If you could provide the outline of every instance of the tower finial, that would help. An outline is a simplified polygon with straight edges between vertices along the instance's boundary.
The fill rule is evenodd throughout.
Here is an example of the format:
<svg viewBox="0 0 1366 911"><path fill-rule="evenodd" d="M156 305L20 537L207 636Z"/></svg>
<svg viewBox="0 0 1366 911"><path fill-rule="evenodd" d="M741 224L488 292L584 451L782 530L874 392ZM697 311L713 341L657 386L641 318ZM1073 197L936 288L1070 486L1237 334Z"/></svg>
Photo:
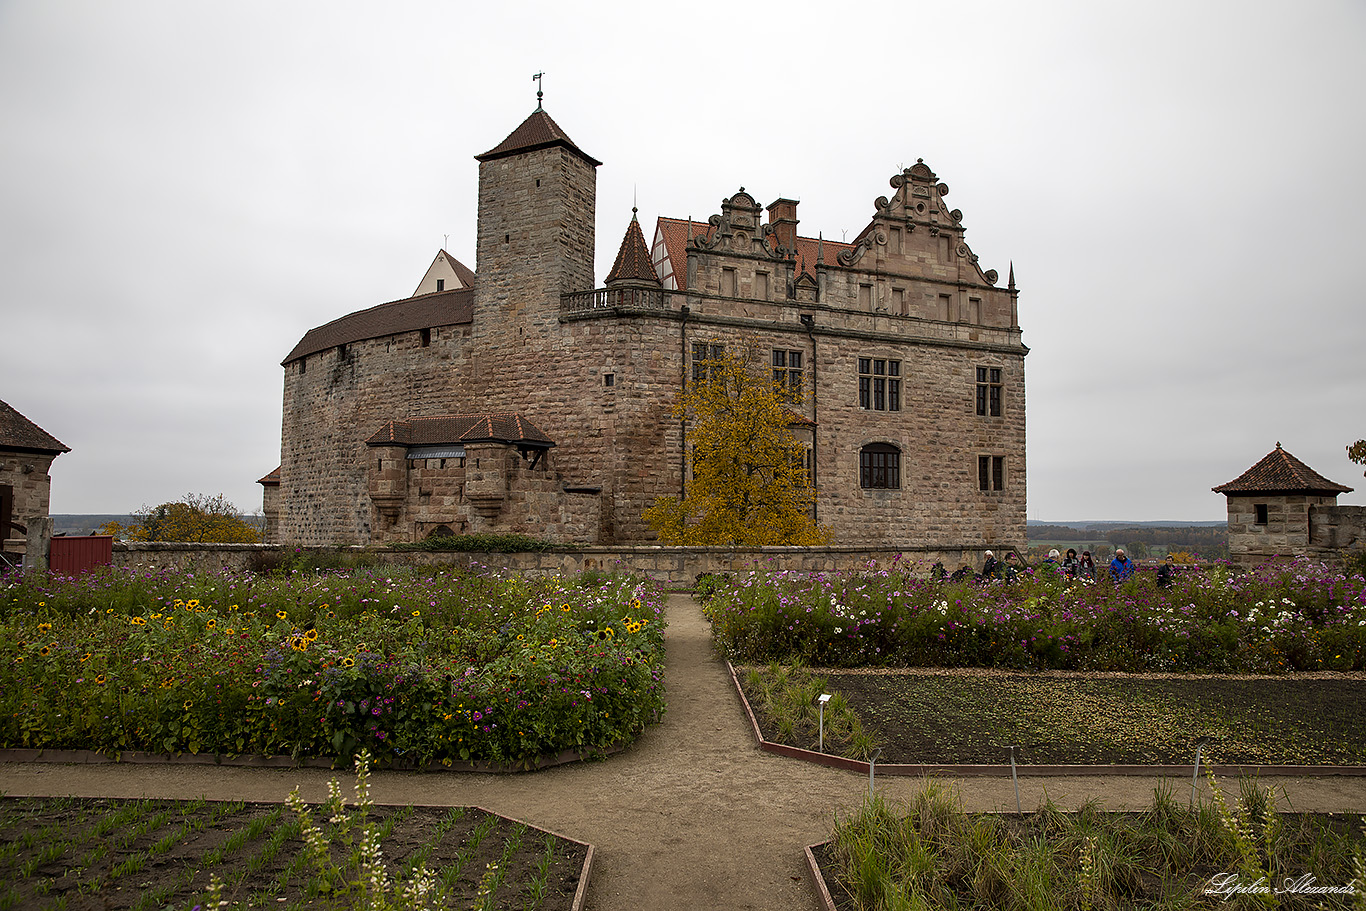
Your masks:
<svg viewBox="0 0 1366 911"><path fill-rule="evenodd" d="M1008 290L1015 290L1015 279L1013 269L1013 260L1010 261L1008 284Z"/></svg>
<svg viewBox="0 0 1366 911"><path fill-rule="evenodd" d="M824 264L823 243L823 232L818 232L818 245L816 262L818 266Z"/></svg>
<svg viewBox="0 0 1366 911"><path fill-rule="evenodd" d="M543 70L533 75L532 79L538 83L537 98L537 106L536 111L542 111L543 87L542 79L544 75Z"/></svg>

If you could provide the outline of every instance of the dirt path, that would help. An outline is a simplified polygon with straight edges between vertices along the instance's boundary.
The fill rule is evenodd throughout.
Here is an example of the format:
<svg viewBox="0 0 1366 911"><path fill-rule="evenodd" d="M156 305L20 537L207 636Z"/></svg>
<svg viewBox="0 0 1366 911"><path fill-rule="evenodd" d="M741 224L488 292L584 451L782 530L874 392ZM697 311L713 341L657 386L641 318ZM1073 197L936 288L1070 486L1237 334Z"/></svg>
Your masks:
<svg viewBox="0 0 1366 911"><path fill-rule="evenodd" d="M648 731L631 750L607 761L514 776L381 772L373 775L372 794L383 804L476 805L594 844L598 850L588 903L590 911L674 911L678 909L757 909L779 911L815 905L803 877L802 846L825 839L834 814L856 806L867 790L867 776L821 768L757 751L722 663L711 654L708 625L689 596L670 596L667 638L668 712L664 723ZM204 767L0 764L0 792L14 796L199 797L279 802L296 783L309 801L322 801L331 772L316 770L258 770ZM1059 804L1074 805L1094 795L1109 806L1141 807L1150 801L1155 778L1021 778L1021 794L1027 810L1048 794ZM1295 810L1366 811L1366 779L1317 779L1267 780L1284 787ZM960 784L965 810L1015 809L1010 779L972 779ZM917 780L881 778L878 791L890 796L906 796L917 788Z"/></svg>

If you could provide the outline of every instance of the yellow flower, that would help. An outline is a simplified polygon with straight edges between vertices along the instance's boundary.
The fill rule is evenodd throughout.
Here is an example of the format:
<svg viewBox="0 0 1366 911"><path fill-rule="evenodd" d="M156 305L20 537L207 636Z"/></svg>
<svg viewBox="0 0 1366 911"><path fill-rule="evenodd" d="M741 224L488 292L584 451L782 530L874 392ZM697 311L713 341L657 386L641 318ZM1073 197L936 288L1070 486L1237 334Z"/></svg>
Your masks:
<svg viewBox="0 0 1366 911"><path fill-rule="evenodd" d="M412 613L412 617L416 617L420 616L420 611L418 610L413 610Z"/></svg>
<svg viewBox="0 0 1366 911"><path fill-rule="evenodd" d="M317 639L319 634L316 629L309 629L304 636L307 640L311 642Z"/></svg>
<svg viewBox="0 0 1366 911"><path fill-rule="evenodd" d="M190 700L186 700L183 704L183 708L187 710L191 708L194 703Z"/></svg>
<svg viewBox="0 0 1366 911"><path fill-rule="evenodd" d="M346 667L350 667L354 666L354 660L350 657L346 657L342 659L342 666Z"/></svg>
<svg viewBox="0 0 1366 911"><path fill-rule="evenodd" d="M85 663L87 661L92 657L92 653L85 653L80 660L81 663Z"/></svg>
<svg viewBox="0 0 1366 911"><path fill-rule="evenodd" d="M105 683L106 679L105 675L101 674L96 676L94 682L98 685L102 685Z"/></svg>
<svg viewBox="0 0 1366 911"><path fill-rule="evenodd" d="M278 619L283 620L287 619L288 616L286 611L282 609L278 611L276 615Z"/></svg>
<svg viewBox="0 0 1366 911"><path fill-rule="evenodd" d="M45 622L38 624L38 630L39 634L49 632L52 628L52 624Z"/></svg>
<svg viewBox="0 0 1366 911"><path fill-rule="evenodd" d="M171 619L166 619L163 623L164 629L170 630L175 625Z"/></svg>
<svg viewBox="0 0 1366 911"><path fill-rule="evenodd" d="M42 607L46 605L46 602L44 601L40 601L39 604L40 607Z"/></svg>
<svg viewBox="0 0 1366 911"><path fill-rule="evenodd" d="M185 606L191 609L198 608L200 604L199 599L192 599L187 602Z"/></svg>
<svg viewBox="0 0 1366 911"><path fill-rule="evenodd" d="M236 630L232 628L228 628L224 630L226 635L231 636L236 634Z"/></svg>
<svg viewBox="0 0 1366 911"><path fill-rule="evenodd" d="M49 656L51 649L47 646L45 646L40 649L40 655L45 656Z"/></svg>
<svg viewBox="0 0 1366 911"><path fill-rule="evenodd" d="M549 647L554 648L558 647L559 643L556 638L551 638L548 643Z"/></svg>
<svg viewBox="0 0 1366 911"><path fill-rule="evenodd" d="M147 622L145 619L139 616L135 616L130 618L130 623L134 625L143 625Z"/></svg>
<svg viewBox="0 0 1366 911"><path fill-rule="evenodd" d="M206 628L213 631L217 626L217 622L216 618L210 618L206 623Z"/></svg>

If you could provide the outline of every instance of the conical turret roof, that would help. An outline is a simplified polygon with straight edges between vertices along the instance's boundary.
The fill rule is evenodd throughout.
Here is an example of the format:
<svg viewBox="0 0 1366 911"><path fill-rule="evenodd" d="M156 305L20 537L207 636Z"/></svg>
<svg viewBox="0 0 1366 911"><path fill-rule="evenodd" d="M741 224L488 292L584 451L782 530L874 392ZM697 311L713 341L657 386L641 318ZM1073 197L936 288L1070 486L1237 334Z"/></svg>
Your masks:
<svg viewBox="0 0 1366 911"><path fill-rule="evenodd" d="M661 283L652 263L650 252L633 209L633 216L628 226L613 267L605 281L608 285L623 281L644 282L659 287Z"/></svg>
<svg viewBox="0 0 1366 911"><path fill-rule="evenodd" d="M495 160L519 154L557 146L563 147L595 168L603 163L582 152L545 111L539 107L500 144L489 151L474 157L481 162Z"/></svg>

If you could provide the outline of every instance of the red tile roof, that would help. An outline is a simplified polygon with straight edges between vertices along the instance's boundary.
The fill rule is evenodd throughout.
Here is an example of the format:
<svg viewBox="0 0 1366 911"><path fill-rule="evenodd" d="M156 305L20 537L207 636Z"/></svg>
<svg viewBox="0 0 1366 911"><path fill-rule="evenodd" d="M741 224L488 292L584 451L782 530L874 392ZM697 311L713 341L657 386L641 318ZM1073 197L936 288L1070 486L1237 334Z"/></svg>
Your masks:
<svg viewBox="0 0 1366 911"><path fill-rule="evenodd" d="M686 290L686 246L688 235L688 220L660 216L657 220L657 232L662 234L669 260L674 269L674 278L679 290ZM823 244L823 260L826 265L837 266L836 254L853 248L852 244L799 236L796 239L796 273L808 272L815 278L816 272L818 248ZM710 237L714 227L706 221L692 221L692 236Z"/></svg>
<svg viewBox="0 0 1366 911"><path fill-rule="evenodd" d="M594 167L603 164L578 148L544 110L538 108L498 146L480 155L475 156L477 161L484 162L503 158L518 154L556 146L563 147Z"/></svg>
<svg viewBox="0 0 1366 911"><path fill-rule="evenodd" d="M657 234L662 235L669 262L673 266L675 283L678 290L687 290L687 257L686 246L689 236L709 237L713 227L705 220L700 222L659 216L657 220Z"/></svg>
<svg viewBox="0 0 1366 911"><path fill-rule="evenodd" d="M624 236L615 263L604 282L609 285L616 281L632 280L649 282L659 286L660 280L651 262L650 253L633 210L633 216Z"/></svg>
<svg viewBox="0 0 1366 911"><path fill-rule="evenodd" d="M0 401L0 448L45 453L59 453L70 452L69 448L28 419L7 403Z"/></svg>
<svg viewBox="0 0 1366 911"><path fill-rule="evenodd" d="M281 363L286 364L303 357L344 344L428 328L471 323L473 318L473 288L461 288L397 300L352 313L319 327L309 330Z"/></svg>
<svg viewBox="0 0 1366 911"><path fill-rule="evenodd" d="M1350 492L1354 489L1327 479L1285 450L1278 442L1275 449L1238 478L1212 489L1216 492L1231 495L1295 493L1331 495Z"/></svg>
<svg viewBox="0 0 1366 911"><path fill-rule="evenodd" d="M278 466L265 476L256 482L265 486L278 486L281 482L281 470L282 466Z"/></svg>
<svg viewBox="0 0 1366 911"><path fill-rule="evenodd" d="M505 412L446 415L389 421L365 441L370 445L431 445L461 442L494 442L523 444L539 448L554 446L554 442L521 414Z"/></svg>

